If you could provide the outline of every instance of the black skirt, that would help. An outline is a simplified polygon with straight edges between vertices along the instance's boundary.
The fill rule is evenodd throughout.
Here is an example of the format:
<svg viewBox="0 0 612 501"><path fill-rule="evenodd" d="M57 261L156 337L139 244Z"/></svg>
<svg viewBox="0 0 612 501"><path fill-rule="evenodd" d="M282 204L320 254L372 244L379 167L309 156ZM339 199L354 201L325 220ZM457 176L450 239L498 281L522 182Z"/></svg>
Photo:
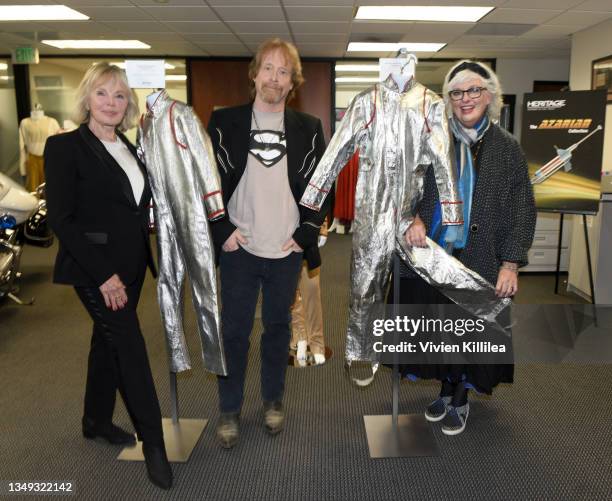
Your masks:
<svg viewBox="0 0 612 501"><path fill-rule="evenodd" d="M414 377L426 379L448 380L452 382L458 382L464 379L469 383L480 393L491 395L493 389L500 383L513 383L514 364L467 364L461 365L417 364L408 365L402 364L399 369L403 377ZM410 278L400 277L400 304L421 304L425 305L440 304L452 304L452 301L422 279L416 276ZM393 284L392 282L387 299L387 304L393 304Z"/></svg>

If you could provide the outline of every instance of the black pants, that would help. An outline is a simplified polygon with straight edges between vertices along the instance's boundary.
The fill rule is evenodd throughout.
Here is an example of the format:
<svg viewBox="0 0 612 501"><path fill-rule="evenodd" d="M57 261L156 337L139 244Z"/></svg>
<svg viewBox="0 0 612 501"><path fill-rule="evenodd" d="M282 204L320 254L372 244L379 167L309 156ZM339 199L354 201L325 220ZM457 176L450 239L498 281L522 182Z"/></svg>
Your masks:
<svg viewBox="0 0 612 501"><path fill-rule="evenodd" d="M264 402L282 401L291 333L290 326L291 317L290 308L294 300L303 254L293 252L284 258L274 259L258 257L241 248L232 252L222 252L220 259L222 305L222 324L225 353L229 375L218 377L218 388L221 413L240 412L242 405L250 336L253 326L256 306L260 289L262 290L262 320L264 328L260 343L261 363L261 394Z"/></svg>
<svg viewBox="0 0 612 501"><path fill-rule="evenodd" d="M128 302L123 309L115 311L106 307L103 296L97 287L74 287L78 295L94 322L89 358L84 408L84 416L101 426L111 422L114 410L117 388L121 394L140 440L152 444L163 444L163 436L160 410L143 337L141 333L136 311L143 282L143 278L126 288Z"/></svg>

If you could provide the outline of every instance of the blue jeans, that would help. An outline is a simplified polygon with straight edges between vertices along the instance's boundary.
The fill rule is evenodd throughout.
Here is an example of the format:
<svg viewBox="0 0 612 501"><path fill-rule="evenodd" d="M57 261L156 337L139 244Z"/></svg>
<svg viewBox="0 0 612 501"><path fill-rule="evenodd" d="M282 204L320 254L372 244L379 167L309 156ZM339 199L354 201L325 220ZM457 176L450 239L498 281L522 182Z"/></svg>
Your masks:
<svg viewBox="0 0 612 501"><path fill-rule="evenodd" d="M233 252L222 252L220 257L221 295L222 302L221 321L228 376L218 376L218 388L221 413L239 413L242 405L250 335L252 330L256 306L260 288L262 289L262 318L264 330L262 335L260 348L261 358L261 395L264 402L282 401L290 338L290 308L294 300L303 254L294 252L284 258L279 259L261 258L240 248Z"/></svg>

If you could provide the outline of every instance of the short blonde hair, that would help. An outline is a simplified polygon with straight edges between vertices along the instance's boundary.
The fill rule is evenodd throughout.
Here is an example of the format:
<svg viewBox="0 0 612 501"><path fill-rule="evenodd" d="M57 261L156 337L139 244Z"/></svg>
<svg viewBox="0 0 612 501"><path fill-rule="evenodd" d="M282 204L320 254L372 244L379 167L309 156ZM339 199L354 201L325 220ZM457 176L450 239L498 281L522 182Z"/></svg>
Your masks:
<svg viewBox="0 0 612 501"><path fill-rule="evenodd" d="M443 96L446 106L448 118L452 117L452 107L450 101L449 91L467 80L477 77L482 81L482 86L486 88L491 95L491 103L488 105L486 113L492 121L498 122L503 105L503 93L501 85L496 75L492 69L479 62L470 60L462 60L452 67L445 78L443 89Z"/></svg>
<svg viewBox="0 0 612 501"><path fill-rule="evenodd" d="M287 63L291 64L291 72L292 88L287 97L287 102L293 98L298 88L305 82L302 73L302 67L298 51L294 45L279 38L272 38L262 42L250 63L248 77L249 77L250 93L251 99L255 99L256 90L254 81L261 67L262 61L266 54L277 49L281 51Z"/></svg>
<svg viewBox="0 0 612 501"><path fill-rule="evenodd" d="M138 98L135 92L130 88L125 71L118 67L105 62L101 62L93 65L88 69L78 87L76 93L76 102L73 117L74 121L78 124L88 123L90 118L89 105L88 103L89 97L95 86L102 80L113 79L123 85L127 91L128 99L128 105L124 116L117 128L122 132L124 132L131 128L137 123L140 113L138 102Z"/></svg>

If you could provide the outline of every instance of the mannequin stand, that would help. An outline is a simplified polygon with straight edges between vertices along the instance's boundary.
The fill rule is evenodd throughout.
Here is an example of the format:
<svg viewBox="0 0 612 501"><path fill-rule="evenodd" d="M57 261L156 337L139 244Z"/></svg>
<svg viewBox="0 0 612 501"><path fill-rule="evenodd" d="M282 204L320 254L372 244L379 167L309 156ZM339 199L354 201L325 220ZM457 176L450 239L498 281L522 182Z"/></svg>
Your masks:
<svg viewBox="0 0 612 501"><path fill-rule="evenodd" d="M208 419L179 419L178 400L176 373L170 371L170 393L172 405L172 418L162 418L163 433L167 456L169 461L183 463L187 462L201 435L208 422ZM118 460L131 461L144 461L144 457L142 451L142 442L138 441L134 446L124 448L117 458Z"/></svg>
<svg viewBox="0 0 612 501"><path fill-rule="evenodd" d="M364 423L366 431L370 456L372 458L435 456L439 455L437 442L423 414L399 415L399 388L400 382L399 365L397 359L393 362L392 389L392 415L376 415L364 416ZM395 254L394 259L393 285L394 291L393 312L396 317L399 313L399 280L400 272L399 257Z"/></svg>

